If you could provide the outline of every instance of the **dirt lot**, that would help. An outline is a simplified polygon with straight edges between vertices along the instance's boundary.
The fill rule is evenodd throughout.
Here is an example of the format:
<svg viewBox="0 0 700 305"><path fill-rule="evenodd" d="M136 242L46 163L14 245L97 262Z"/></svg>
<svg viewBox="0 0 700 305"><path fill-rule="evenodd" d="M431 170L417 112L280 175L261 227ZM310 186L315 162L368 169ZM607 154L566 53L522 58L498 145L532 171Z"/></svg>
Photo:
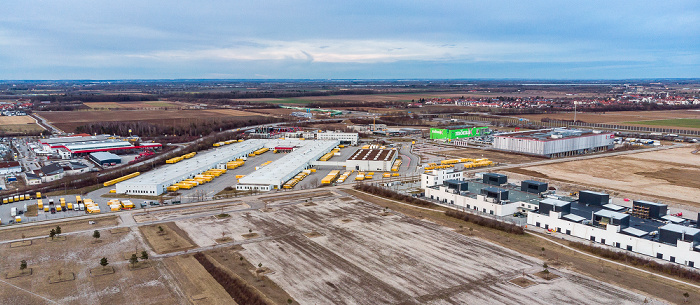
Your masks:
<svg viewBox="0 0 700 305"><path fill-rule="evenodd" d="M28 116L0 116L0 125L21 124L27 124L36 123L34 119L32 117Z"/></svg>
<svg viewBox="0 0 700 305"><path fill-rule="evenodd" d="M47 304L46 298L61 304L175 304L182 303L175 292L170 279L164 272L164 268L158 262L152 267L130 271L126 262L119 254L134 249L134 245L139 245L138 234L134 232L118 234L112 234L105 230L101 234L102 243L93 243L92 232L88 232L68 235L65 241L47 242L43 239L35 240L31 246L15 248L10 248L8 244L1 245L0 268L3 272L2 280L6 283L0 283L0 304ZM5 279L4 272L18 269L19 263L23 259L27 261L28 267L32 269L32 275L9 279ZM97 276L90 274L90 269L98 268L101 257L107 257L109 266L115 268L115 273ZM59 283L49 284L49 276L56 278L61 269L61 278L68 280ZM71 275L74 275L74 280L69 280Z"/></svg>
<svg viewBox="0 0 700 305"><path fill-rule="evenodd" d="M666 111L626 111L614 112L592 113L577 113L576 116L577 120L589 123L619 123L635 121L668 119L681 118L691 118L700 119L700 111L686 110L670 110ZM573 120L574 114L573 112L569 113L534 114L530 115L520 115L520 117L526 118L534 121L538 121L544 118L563 120Z"/></svg>
<svg viewBox="0 0 700 305"><path fill-rule="evenodd" d="M428 211L417 207L399 204L367 195L354 191L346 191L357 197L380 206L387 207L415 219L424 219L452 229L456 233L494 243L516 251L523 255L544 259L550 267L559 270L564 269L578 272L602 281L623 287L627 289L647 296L651 304L658 303L650 300L656 298L679 304L684 301L682 294L689 291L692 300L700 298L700 292L695 291L694 288L668 281L633 270L615 265L604 263L598 259L580 254L570 250L554 246L550 243L530 235L517 236L500 231L487 228L446 216L441 212ZM532 280L531 274L527 274L527 279ZM603 302L607 304L615 303L614 301ZM580 304L591 304L591 302L583 302ZM556 303L565 303L564 300ZM540 251L545 247L545 252ZM541 301L535 303L545 303Z"/></svg>
<svg viewBox="0 0 700 305"><path fill-rule="evenodd" d="M9 132L16 132L20 133L27 132L40 132L44 130L41 126L39 126L33 118L29 116L0 116L0 131Z"/></svg>
<svg viewBox="0 0 700 305"><path fill-rule="evenodd" d="M331 198L313 200L315 205L300 205L280 207L267 212L254 211L234 214L225 220L210 218L178 221L178 225L191 236L198 245L212 245L223 231L235 237L250 228L264 237L245 243L240 253L254 265L260 263L272 271L267 276L302 304L376 304L383 303L430 304L464 303L477 304L507 303L511 304L534 303L610 303L631 304L643 302L642 296L577 275L567 270L551 269L561 279L546 281L533 275L541 270L541 261L481 240L460 235L432 223L391 213L383 214L381 207L360 201L341 200L339 195ZM523 289L507 281L521 276L524 270L528 279L538 284ZM497 252L498 260L492 259ZM312 231L319 234L306 235Z"/></svg>
<svg viewBox="0 0 700 305"><path fill-rule="evenodd" d="M91 219L89 219L96 222L96 224L89 224L87 220L75 220L43 225L31 225L11 227L4 227L0 232L0 241L9 240L21 239L23 234L25 238L41 236L48 236L50 230L54 228L58 225L61 227L61 231L65 233L88 230L100 229L106 227L110 227L118 225L119 221L117 216L107 216Z"/></svg>
<svg viewBox="0 0 700 305"><path fill-rule="evenodd" d="M700 177L700 154L691 154L693 148L685 147L672 149L626 155L567 162L545 165L505 170L511 172L587 186L606 191L616 191L632 199L642 199L634 194L698 206L700 205L697 200L700 196L700 182L690 177Z"/></svg>
<svg viewBox="0 0 700 305"><path fill-rule="evenodd" d="M142 101L140 102L89 102L83 103L87 106L93 109L98 110L116 109L131 108L142 108L140 109L149 108L176 108L183 107L189 104L184 103L164 101Z"/></svg>
<svg viewBox="0 0 700 305"><path fill-rule="evenodd" d="M197 122L202 119L228 119L247 120L262 116L261 114L227 109L216 109L214 110L124 110L102 111L65 111L37 112L37 114L43 117L56 127L63 130L72 131L78 126L93 122L114 121L121 121L125 122L134 121L142 121L160 125L174 126L185 125Z"/></svg>
<svg viewBox="0 0 700 305"><path fill-rule="evenodd" d="M148 244L153 250L155 252L159 254L181 251L194 248L194 242L189 238L188 234L184 232L174 223L170 222L171 223L164 223L157 225L140 226L139 229ZM160 232L160 228L164 229Z"/></svg>
<svg viewBox="0 0 700 305"><path fill-rule="evenodd" d="M182 287L183 291L188 297L190 302L196 305L213 305L236 304L230 296L225 290L202 266L196 259L189 255L184 256L179 256L165 259L164 263L173 274L179 286Z"/></svg>

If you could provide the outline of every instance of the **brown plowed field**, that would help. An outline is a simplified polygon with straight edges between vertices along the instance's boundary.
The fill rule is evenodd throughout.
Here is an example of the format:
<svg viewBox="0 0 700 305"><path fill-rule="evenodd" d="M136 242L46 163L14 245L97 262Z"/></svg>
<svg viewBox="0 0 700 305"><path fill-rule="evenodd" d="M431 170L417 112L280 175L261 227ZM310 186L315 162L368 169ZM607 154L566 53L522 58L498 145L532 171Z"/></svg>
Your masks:
<svg viewBox="0 0 700 305"><path fill-rule="evenodd" d="M636 121L651 120L673 119L682 118L691 118L700 119L700 111L688 110L670 110L668 111L628 111L608 112L594 113L588 112L576 114L577 121L592 123L619 123ZM521 115L519 116L534 121L539 121L544 118L563 120L573 120L574 116L573 112L569 113L534 114L530 115ZM660 126L650 126L653 127L662 127Z"/></svg>
<svg viewBox="0 0 700 305"><path fill-rule="evenodd" d="M228 109L216 109L212 110L124 110L102 111L65 111L37 112L37 114L43 117L56 127L64 131L71 132L78 126L96 122L131 122L138 121L167 126L180 126L189 124L199 122L203 119L225 119L229 120L233 119L243 121L264 116L261 114Z"/></svg>

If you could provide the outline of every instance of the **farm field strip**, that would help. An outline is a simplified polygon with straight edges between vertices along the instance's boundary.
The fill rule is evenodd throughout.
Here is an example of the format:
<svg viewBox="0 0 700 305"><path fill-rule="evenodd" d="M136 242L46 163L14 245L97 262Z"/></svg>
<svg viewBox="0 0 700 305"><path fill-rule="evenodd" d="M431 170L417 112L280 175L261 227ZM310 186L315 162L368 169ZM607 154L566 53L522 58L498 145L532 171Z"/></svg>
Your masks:
<svg viewBox="0 0 700 305"><path fill-rule="evenodd" d="M335 199L313 200L313 205L305 204L276 208L266 212L258 211L232 214L230 218L218 220L211 217L176 222L200 246L213 244L223 233L237 240L249 230L264 236L282 236L242 245L241 254L254 265L261 263L273 272L266 275L302 304L366 304L410 302L432 304L458 303L473 299L478 305L497 301L511 304L558 302L562 296L571 303L609 302L613 300L624 305L643 301L642 296L565 271L555 271L563 278L523 289L506 282L524 272L531 273L540 271L541 262L493 244L455 233L435 224L391 213L383 213L380 207L357 200Z"/></svg>

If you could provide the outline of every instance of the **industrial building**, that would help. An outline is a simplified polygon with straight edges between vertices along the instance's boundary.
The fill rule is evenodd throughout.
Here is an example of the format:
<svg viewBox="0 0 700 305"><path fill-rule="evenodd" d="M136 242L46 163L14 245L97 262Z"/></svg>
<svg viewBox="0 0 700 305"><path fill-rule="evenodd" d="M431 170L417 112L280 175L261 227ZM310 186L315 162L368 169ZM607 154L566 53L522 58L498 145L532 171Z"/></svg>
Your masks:
<svg viewBox="0 0 700 305"><path fill-rule="evenodd" d="M89 154L89 159L98 164L101 166L112 164L119 164L121 163L121 159L119 156L112 153L106 152L94 152Z"/></svg>
<svg viewBox="0 0 700 305"><path fill-rule="evenodd" d="M341 145L342 144L357 145L359 140L359 133L334 132L336 131L327 131L325 132L320 132L316 133L316 139L321 140L339 140Z"/></svg>
<svg viewBox="0 0 700 305"><path fill-rule="evenodd" d="M116 139L106 135L88 136L90 135L78 135L80 136L58 137L38 140L42 145L41 149L36 149L37 153L42 153L48 151L59 156L64 159L69 159L76 155L80 155L95 152L118 151L140 149L159 149L163 146L158 143L142 143L139 145L134 145L128 141Z"/></svg>
<svg viewBox="0 0 700 305"><path fill-rule="evenodd" d="M369 171L390 171L394 162L398 156L397 150L393 149L388 149L371 148L367 149L358 149L346 162L346 167L348 170Z"/></svg>
<svg viewBox="0 0 700 305"><path fill-rule="evenodd" d="M636 213L629 214L624 212L627 208L607 203L607 194L588 192L598 195L591 203L584 203L581 199L572 201L547 199L540 201L538 210L527 214L527 224L580 238L584 240L594 242L685 265L689 267L699 268L700 260L700 230L685 225L673 224L667 224L659 219L651 219L646 212L647 219L638 217ZM659 208L659 216L664 208L658 204L653 204ZM641 207L647 202L637 205ZM683 224L688 221L681 219Z"/></svg>
<svg viewBox="0 0 700 305"><path fill-rule="evenodd" d="M136 194L156 196L167 192L167 187L183 180L191 178L213 168L226 168L226 163L241 158L246 158L252 152L265 147L272 149L276 147L295 147L293 151L268 166L282 179L290 174L286 172L296 170L290 166L302 167L311 160L315 160L335 147L340 141L308 141L293 139L253 139L223 146L200 153L193 157L173 164L166 165L140 175L136 177L116 184L116 193L137 195ZM258 182L252 174L244 178L254 177L246 180L242 178L239 185L250 185ZM267 186L277 185L271 180ZM306 147L316 149L310 153ZM294 159L289 159L290 156L299 156ZM288 165L284 163L289 161L293 163ZM321 143L326 143L326 145L316 146ZM320 155L314 159L314 155Z"/></svg>
<svg viewBox="0 0 700 305"><path fill-rule="evenodd" d="M272 148L278 146L293 146L297 147L296 149L268 165L269 168L273 168L275 170L262 170L256 171L240 179L236 187L237 190L252 190L267 191L275 189L280 189L283 184L302 171L309 168L312 162L317 160L325 154L329 152L340 144L340 140L311 140L307 141L299 140L272 140L265 142L265 147Z"/></svg>
<svg viewBox="0 0 700 305"><path fill-rule="evenodd" d="M521 191L517 188L506 184L502 185L495 185L486 181L489 181L488 175L481 178L466 180L446 180L440 185L429 186L425 188L425 197L435 200L448 205L453 205L462 209L470 209L483 213L498 216L507 216L519 212L525 212L535 210L539 208L541 197L537 194Z"/></svg>
<svg viewBox="0 0 700 305"><path fill-rule="evenodd" d="M446 169L438 170L433 170L426 172L428 173L421 174L421 188L425 189L425 188L443 184L444 181L449 180L455 180L460 181L464 180L463 172L455 172L453 168Z"/></svg>
<svg viewBox="0 0 700 305"><path fill-rule="evenodd" d="M614 148L614 135L610 133L591 130L551 129L520 132L505 133L494 136L493 147L496 149L513 152L547 157L551 158L576 155L600 151L605 151Z"/></svg>
<svg viewBox="0 0 700 305"><path fill-rule="evenodd" d="M443 140L449 141L457 139L475 137L482 136L488 131L488 127L482 127L466 126L452 126L444 128L430 128L430 139Z"/></svg>
<svg viewBox="0 0 700 305"><path fill-rule="evenodd" d="M16 173L20 173L22 171L22 167L18 161L7 161L5 162L0 162L0 175L4 175Z"/></svg>

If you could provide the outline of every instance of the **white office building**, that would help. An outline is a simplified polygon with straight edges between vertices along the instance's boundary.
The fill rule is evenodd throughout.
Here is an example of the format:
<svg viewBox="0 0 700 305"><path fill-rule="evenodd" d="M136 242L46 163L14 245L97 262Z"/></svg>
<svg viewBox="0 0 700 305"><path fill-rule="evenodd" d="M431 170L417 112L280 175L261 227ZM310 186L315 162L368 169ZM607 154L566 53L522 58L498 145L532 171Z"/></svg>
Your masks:
<svg viewBox="0 0 700 305"><path fill-rule="evenodd" d="M463 172L456 172L451 167L450 169L436 170L432 170L428 172L421 175L421 188L425 189L425 188L438 185L442 185L445 180L456 180L460 181L464 180Z"/></svg>
<svg viewBox="0 0 700 305"><path fill-rule="evenodd" d="M318 132L315 137L319 140L339 140L342 144L357 145L359 140L359 134L357 133L335 132L333 131L328 131L324 132Z"/></svg>

